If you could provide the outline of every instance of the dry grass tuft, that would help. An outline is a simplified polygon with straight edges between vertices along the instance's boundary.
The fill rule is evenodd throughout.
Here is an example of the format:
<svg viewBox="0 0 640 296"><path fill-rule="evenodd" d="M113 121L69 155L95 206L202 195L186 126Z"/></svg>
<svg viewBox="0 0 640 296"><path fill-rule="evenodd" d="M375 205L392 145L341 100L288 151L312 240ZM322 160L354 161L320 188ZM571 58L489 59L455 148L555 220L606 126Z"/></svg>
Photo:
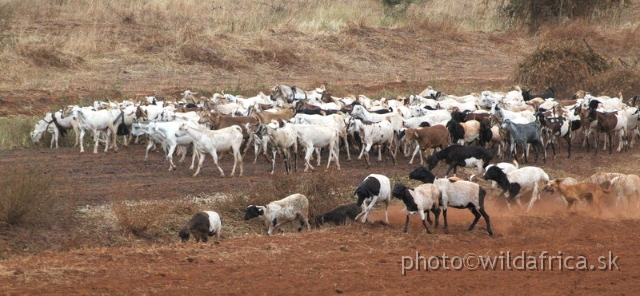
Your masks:
<svg viewBox="0 0 640 296"><path fill-rule="evenodd" d="M41 168L28 168L30 169L6 171L0 172L0 225L41 225L54 220L55 206L56 196L50 191L53 184L53 177L44 173Z"/></svg>
<svg viewBox="0 0 640 296"><path fill-rule="evenodd" d="M638 89L640 89L640 75L638 67L629 67L625 68L617 67L616 68L605 72L601 75L594 76L587 82L591 87L589 90L594 93L599 94L603 94L617 97L619 93L623 93L623 99L628 100L633 96L638 94Z"/></svg>
<svg viewBox="0 0 640 296"><path fill-rule="evenodd" d="M121 201L116 203L111 207L117 219L117 224L126 234L130 233L138 237L145 237L151 234L151 230L161 221L162 221L169 211L169 205L165 203L149 202L137 202L133 203L128 201Z"/></svg>
<svg viewBox="0 0 640 296"><path fill-rule="evenodd" d="M20 147L23 148L33 147L34 145L29 135L38 119L21 116L9 116L7 117L0 117L0 152ZM50 137L46 132L46 142L49 143ZM41 141L45 141L45 139L41 139Z"/></svg>
<svg viewBox="0 0 640 296"><path fill-rule="evenodd" d="M84 61L83 58L64 53L56 49L47 47L34 48L36 49L25 48L21 50L21 55L31 60L34 65L40 67L70 68L82 63Z"/></svg>
<svg viewBox="0 0 640 296"><path fill-rule="evenodd" d="M250 205L265 205L273 201L278 200L295 193L300 193L308 197L310 208L310 219L314 216L325 212L340 204L354 201L351 195L352 188L340 187L341 180L330 172L317 172L312 175L273 176L264 179L260 182L252 185L248 194L232 195L222 198L213 199L209 207L220 214L223 220L223 232L226 237L232 237L249 233L264 234L264 223L259 219L248 221L243 220L246 207ZM184 222L188 221L186 216Z"/></svg>

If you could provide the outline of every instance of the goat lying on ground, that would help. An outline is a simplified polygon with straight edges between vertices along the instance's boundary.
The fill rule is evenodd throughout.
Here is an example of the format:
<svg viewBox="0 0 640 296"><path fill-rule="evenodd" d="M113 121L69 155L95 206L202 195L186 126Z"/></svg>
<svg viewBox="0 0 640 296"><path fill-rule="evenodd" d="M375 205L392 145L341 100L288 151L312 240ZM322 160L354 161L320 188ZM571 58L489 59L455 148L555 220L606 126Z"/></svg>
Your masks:
<svg viewBox="0 0 640 296"><path fill-rule="evenodd" d="M427 233L431 233L425 221L425 212L432 211L435 216L436 228L438 225L438 219L440 211L439 208L439 201L442 194L439 188L433 184L422 184L414 189L410 189L398 182L393 189L393 196L403 201L406 207L407 214L406 215L406 221L403 232L406 233L408 230L409 216L416 213L420 215L424 227ZM427 214L427 220L430 224L432 223Z"/></svg>
<svg viewBox="0 0 640 296"><path fill-rule="evenodd" d="M182 242L187 242L191 233L193 235L197 242L207 242L209 236L216 235L216 240L220 240L222 226L221 225L221 220L219 214L213 211L203 211L195 214L190 221L185 224L183 228L178 232Z"/></svg>
<svg viewBox="0 0 640 296"><path fill-rule="evenodd" d="M568 203L567 210L570 210L573 205L576 201L585 200L594 208L597 210L599 215L602 215L601 202L604 194L611 192L607 189L603 189L599 184L584 182L572 185L569 185L562 182L564 178L558 178L548 182L546 189L547 190L552 192L556 190L563 196Z"/></svg>
<svg viewBox="0 0 640 296"><path fill-rule="evenodd" d="M353 220L362 212L362 208L356 203L349 203L347 204L340 205L325 213L315 216L314 220L315 226L319 226L325 223L332 222L337 226L342 225L346 225L347 218Z"/></svg>

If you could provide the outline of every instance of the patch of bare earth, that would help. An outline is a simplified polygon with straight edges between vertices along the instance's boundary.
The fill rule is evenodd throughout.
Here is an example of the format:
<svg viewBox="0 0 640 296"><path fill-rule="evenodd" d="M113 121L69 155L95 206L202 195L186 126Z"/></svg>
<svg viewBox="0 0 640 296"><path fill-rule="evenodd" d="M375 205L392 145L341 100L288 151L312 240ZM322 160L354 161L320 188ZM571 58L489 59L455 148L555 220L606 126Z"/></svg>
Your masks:
<svg viewBox="0 0 640 296"><path fill-rule="evenodd" d="M417 216L412 216L408 234L401 233L405 217L402 204L396 199L390 208L390 225L351 223L344 227L329 227L296 233L291 231L270 237L253 234L224 239L219 243L179 243L177 235L160 242L134 244L129 247L118 247L116 234L94 232L96 237L83 237L64 229L52 230L50 236L40 233L2 237L3 250L11 249L13 254L0 265L0 283L5 293L110 293L215 293L236 294L254 293L257 286L262 294L280 294L362 292L366 293L429 292L494 293L504 294L519 291L530 293L595 293L615 290L631 293L637 291L638 259L636 255L637 221L632 214L623 216L614 209L608 209L602 217L597 217L587 208L580 208L577 213L567 213L553 195L546 192L531 214L526 214L517 208L510 212L495 202L498 190L489 192L487 209L495 235L489 237L483 219L472 232L466 230L473 217L467 210L449 209L450 234L444 234L440 227L432 234L425 234ZM58 175L61 181L56 187L59 193L72 193L81 199L80 204L99 205L110 201L121 192L131 192L149 199L172 199L189 194L231 192L242 186L249 188L268 174L269 164L261 158L257 164L245 163L245 177L222 179L208 161L199 178L192 178L187 164L182 164L177 171L168 172L159 152L153 153L148 164L143 161L144 146L120 148L119 153L79 154L76 148L19 150L4 153L0 161L0 169L7 169L28 162L43 164L49 174ZM538 271L515 270L521 262L511 261L509 271L506 261L491 271L449 270L410 270L402 276L403 255L415 258L416 252L425 257L463 256L469 252L481 256L517 255L540 256L546 250L550 255L583 256L599 268L598 256L617 256L619 269L603 271L570 271L571 265L558 267L558 261L538 263ZM580 150L570 161L561 153L558 159L536 164L546 169L552 178L566 175L585 177L597 171L634 172L627 159L637 154L636 148L629 153L597 156ZM356 187L368 173L381 173L403 181L414 166L401 156L397 165L376 163L368 170L361 161L342 162L342 170L331 169L332 173L339 174L344 183L335 185ZM383 216L383 209L378 208L371 219L378 222ZM231 158L225 157L221 165L228 171ZM110 240L117 246L99 247ZM439 166L434 172L442 174L446 168ZM460 175L465 177L474 171L467 170ZM60 252L41 252L50 248Z"/></svg>

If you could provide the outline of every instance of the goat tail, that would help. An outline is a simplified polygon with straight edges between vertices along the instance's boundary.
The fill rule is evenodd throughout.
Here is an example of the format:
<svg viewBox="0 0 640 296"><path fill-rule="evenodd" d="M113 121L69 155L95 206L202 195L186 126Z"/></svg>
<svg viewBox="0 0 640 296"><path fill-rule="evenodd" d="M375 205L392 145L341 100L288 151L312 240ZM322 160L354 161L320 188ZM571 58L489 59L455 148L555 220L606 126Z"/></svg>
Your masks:
<svg viewBox="0 0 640 296"><path fill-rule="evenodd" d="M517 160L513 159L515 160L512 161L516 169L520 168L519 167L519 165L517 161ZM548 177L547 178L548 180Z"/></svg>

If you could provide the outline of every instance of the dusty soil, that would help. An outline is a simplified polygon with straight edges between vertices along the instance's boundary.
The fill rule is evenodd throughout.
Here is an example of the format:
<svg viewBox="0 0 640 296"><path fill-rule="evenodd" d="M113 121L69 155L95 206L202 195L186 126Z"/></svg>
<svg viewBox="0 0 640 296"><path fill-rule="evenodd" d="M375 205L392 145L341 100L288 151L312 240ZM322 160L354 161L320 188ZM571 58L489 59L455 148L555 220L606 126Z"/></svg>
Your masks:
<svg viewBox="0 0 640 296"><path fill-rule="evenodd" d="M175 294L179 293L272 294L384 293L451 292L492 294L533 293L638 293L639 260L637 255L638 223L633 214L623 217L614 209L607 209L603 217L597 217L587 208L581 208L575 213L567 213L551 194L543 193L543 200L528 215L517 209L511 212L493 202L497 191L492 191L486 208L496 235L489 237L483 219L473 231L466 231L473 216L466 210L450 209L450 233L445 235L440 227L432 234L425 234L416 215L411 218L409 233L402 233L404 217L401 204L395 200L390 210L390 225L351 223L344 227L328 227L295 233L289 232L273 236L251 235L224 239L219 243L179 243L176 235L175 241L139 247L89 248L64 252L25 253L0 262L0 284L6 294L115 294ZM143 145L121 147L118 153L79 154L77 148L17 150L4 153L0 159L0 168L4 170L30 163L37 163L46 167L46 173L61 177L56 189L82 197L80 203L98 204L107 202L120 191L134 192L153 198L165 199L203 192L228 192L238 186L250 186L268 174L269 167L265 160L245 164L245 177L220 179L209 161L199 177L193 179L186 163L171 173L167 171L159 153L152 154L149 163L143 163ZM468 253L489 256L511 253L512 258L523 253L537 257L545 251L551 255L584 256L597 267L597 256L618 256L618 269L602 271L583 271L559 270L557 261L539 271L497 270L418 270L413 269L402 275L402 264L410 262L404 256L415 258L416 252L425 257L463 256ZM570 161L561 151L557 159L537 164L549 172L551 178L566 176L585 177L597 171L634 172L635 168L628 162L638 157L638 147L627 153L597 156L580 149ZM397 165L377 163L368 170L361 161L342 162L342 171L331 170L354 187L369 173L382 173L393 177L404 176L416 166L401 157ZM8 246L27 237L5 237L1 241ZM372 221L381 220L382 209L376 209ZM229 156L222 163L223 169L230 170ZM434 171L443 175L444 167L440 166ZM55 237L44 243L57 244ZM458 266L461 260L446 263ZM69 241L61 236L58 241Z"/></svg>

